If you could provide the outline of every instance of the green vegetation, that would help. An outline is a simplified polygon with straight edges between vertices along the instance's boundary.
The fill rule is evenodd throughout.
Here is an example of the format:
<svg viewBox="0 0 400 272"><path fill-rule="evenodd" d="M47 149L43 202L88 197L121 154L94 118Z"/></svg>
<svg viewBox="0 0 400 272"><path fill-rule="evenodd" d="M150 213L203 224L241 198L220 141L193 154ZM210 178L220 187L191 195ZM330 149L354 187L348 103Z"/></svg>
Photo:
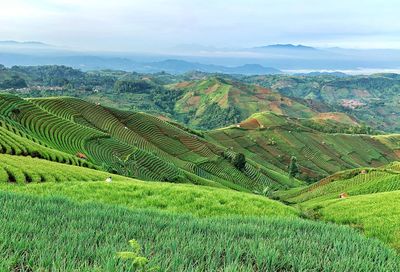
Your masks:
<svg viewBox="0 0 400 272"><path fill-rule="evenodd" d="M363 126L337 126L338 123L315 127L326 132L333 132L368 133L380 130L395 132L400 132L398 107L400 102L397 94L400 87L400 77L394 74L378 74L367 76L348 76L344 78L329 75L307 76L274 75L254 76L238 76L193 72L181 75L170 75L165 73L143 74L109 70L84 72L69 67L55 66L33 66L29 67L17 66L0 69L0 87L11 93L25 97L70 96L78 97L88 101L126 110L136 110L159 114L194 127L207 129L227 126L241 121L258 112L269 111L294 117L310 118L323 113L338 112L353 120L359 120Z"/></svg>
<svg viewBox="0 0 400 272"><path fill-rule="evenodd" d="M181 214L191 214L202 217L211 216L243 215L248 216L296 216L295 210L280 203L261 196L237 192L230 190L184 184L175 184L156 182L147 182L136 180L99 171L72 166L59 164L35 158L4 155L0 155L0 189L28 194L44 196L64 196L77 201L97 202L122 206L132 209L161 210L167 212ZM112 183L104 182L108 176L112 177ZM15 181L19 184L30 183L25 186L15 185Z"/></svg>
<svg viewBox="0 0 400 272"><path fill-rule="evenodd" d="M303 125L305 119L294 118L269 112L255 114L236 126L232 126L207 132L206 139L216 142L238 153L242 153L249 159L270 169L279 170L287 172L292 156L296 156L299 173L298 178L310 182L316 181L326 176L342 170L360 167L372 167L381 166L400 159L398 151L400 147L400 135L373 136L361 134L325 133Z"/></svg>
<svg viewBox="0 0 400 272"><path fill-rule="evenodd" d="M279 192L273 195L288 202L295 203L302 209L305 216L316 218L341 224L346 224L361 230L368 236L377 238L392 246L398 250L400 249L399 237L400 229L400 214L398 208L400 204L400 163L393 163L387 166L379 168L367 168L344 171L336 174L304 188L297 188L292 190ZM340 194L345 194L345 198L339 198Z"/></svg>
<svg viewBox="0 0 400 272"><path fill-rule="evenodd" d="M119 71L103 71L83 72L62 66L18 67L6 68L0 65L0 86L9 94L0 94L0 249L2 253L0 271L295 271L400 271L400 161L400 134L382 134L378 129L398 130L398 76L387 74L339 78L332 76L239 76L211 75L195 72L177 76L162 73L149 75Z"/></svg>
<svg viewBox="0 0 400 272"><path fill-rule="evenodd" d="M86 162L78 161L83 165L100 167L107 171L141 179L172 182L181 182L228 188L243 191L261 191L266 185L278 189L284 186L293 187L297 182L289 180L275 170L261 171L257 169L257 163L252 161L242 162L239 169L223 156L224 150L217 144L211 143L187 130L182 129L177 126L150 115L142 113L123 111L104 107L73 98L53 98L25 100L9 95L0 95L0 107L1 126L11 134L18 134L18 139L25 138L46 147L74 156L78 155L86 158ZM18 152L7 152L8 148L3 148L4 153L14 154ZM232 157L236 156L236 152L231 152ZM44 154L41 158L48 158ZM33 152L24 152L29 155ZM11 145L11 140L6 142Z"/></svg>
<svg viewBox="0 0 400 272"><path fill-rule="evenodd" d="M400 191L395 191L391 192L387 192L363 195L351 197L342 201L338 200L322 201L317 205L323 206L319 211L323 220L330 221L340 224L349 225L362 230L366 236L376 238L388 244L400 252L400 228L399 224L400 218L399 208L400 202Z"/></svg>
<svg viewBox="0 0 400 272"><path fill-rule="evenodd" d="M126 271L127 264L115 257L116 252L127 249L126 241L133 237L143 245L143 254L150 257L149 266L159 266L161 271L255 271L278 271L322 270L327 271L398 271L400 262L397 255L377 241L368 240L355 231L348 228L296 219L250 219L238 218L216 219L196 219L190 216L161 214L130 210L96 204L78 204L59 198L38 198L0 192L0 203L2 210L0 237L2 252L6 252L0 263L0 270L10 270L105 271Z"/></svg>
<svg viewBox="0 0 400 272"><path fill-rule="evenodd" d="M299 172L297 164L297 158L294 156L292 156L290 160L289 169L289 176L291 177L295 177L298 173Z"/></svg>
<svg viewBox="0 0 400 272"><path fill-rule="evenodd" d="M338 77L326 75L316 76L296 76L282 75L260 76L241 77L242 81L253 84L258 84L269 89L273 85L273 89L283 95L295 98L304 102L312 108L322 112L327 111L339 111L354 116L369 126L375 129L392 132L400 132L400 114L399 107L400 99L398 94L400 89L400 78L398 74L376 74L367 76L363 75L357 76Z"/></svg>
<svg viewBox="0 0 400 272"><path fill-rule="evenodd" d="M148 268L148 259L145 257L141 256L142 249L140 245L135 239L129 241L130 247L131 245L132 251L119 252L118 251L117 256L122 259L131 262L133 271L137 271L138 270L144 272L148 271L147 272L159 270L159 267L154 267Z"/></svg>

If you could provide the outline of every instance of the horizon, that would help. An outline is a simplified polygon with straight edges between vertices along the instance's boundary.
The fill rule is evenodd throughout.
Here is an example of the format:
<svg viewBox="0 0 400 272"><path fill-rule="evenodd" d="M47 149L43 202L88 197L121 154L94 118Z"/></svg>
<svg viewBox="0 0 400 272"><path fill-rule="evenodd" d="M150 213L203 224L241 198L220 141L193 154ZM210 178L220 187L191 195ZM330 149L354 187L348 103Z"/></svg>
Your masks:
<svg viewBox="0 0 400 272"><path fill-rule="evenodd" d="M52 45L83 51L134 52L162 53L172 51L177 47L190 45L201 48L230 49L236 50L275 44L299 44L319 48L338 47L356 49L400 49L400 26L397 22L397 17L400 12L400 6L393 0L387 1L383 4L377 0L361 1L357 0L328 2L324 1L308 0L300 2L271 0L267 1L255 0L245 3L237 0L229 2L218 0L210 4L203 1L164 0L138 1L121 0L112 2L91 0L83 2L76 0L69 1L41 0L37 1L17 0L3 4L0 13L0 40L27 41L37 41Z"/></svg>

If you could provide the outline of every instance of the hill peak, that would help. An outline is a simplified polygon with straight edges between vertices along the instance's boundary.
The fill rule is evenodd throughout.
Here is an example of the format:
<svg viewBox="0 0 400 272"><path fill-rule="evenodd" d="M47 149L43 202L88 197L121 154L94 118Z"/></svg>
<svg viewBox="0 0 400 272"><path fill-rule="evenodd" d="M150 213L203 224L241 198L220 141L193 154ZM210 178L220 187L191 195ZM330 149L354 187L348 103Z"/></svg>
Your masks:
<svg viewBox="0 0 400 272"><path fill-rule="evenodd" d="M274 45L270 45L258 47L256 48L267 49L278 49L295 50L317 50L313 47L307 46L299 44L298 45L290 44L272 44Z"/></svg>

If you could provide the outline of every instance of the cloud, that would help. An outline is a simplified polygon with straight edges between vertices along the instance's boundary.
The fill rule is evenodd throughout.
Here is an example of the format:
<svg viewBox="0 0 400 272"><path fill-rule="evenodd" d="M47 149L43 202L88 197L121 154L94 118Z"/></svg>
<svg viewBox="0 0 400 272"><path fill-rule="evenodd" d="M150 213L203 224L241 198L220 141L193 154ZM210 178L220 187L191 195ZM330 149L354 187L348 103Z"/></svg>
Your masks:
<svg viewBox="0 0 400 272"><path fill-rule="evenodd" d="M101 50L161 50L181 43L193 43L223 47L241 47L283 42L315 44L347 43L356 46L358 37L375 42L376 36L384 39L379 45L385 46L385 40L392 46L400 43L398 17L400 13L400 5L394 0L381 1L377 0L343 0L331 1L309 0L298 1L292 0L202 0L116 0L112 1L98 0L15 0L3 3L0 12L0 39L39 40L55 44L68 45L81 48Z"/></svg>

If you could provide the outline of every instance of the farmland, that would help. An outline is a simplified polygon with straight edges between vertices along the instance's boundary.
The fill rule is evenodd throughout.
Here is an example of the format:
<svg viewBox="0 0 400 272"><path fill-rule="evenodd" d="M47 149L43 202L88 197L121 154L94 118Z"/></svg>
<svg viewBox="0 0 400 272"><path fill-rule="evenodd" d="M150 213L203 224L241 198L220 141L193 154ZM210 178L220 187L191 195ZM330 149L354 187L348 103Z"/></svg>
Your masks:
<svg viewBox="0 0 400 272"><path fill-rule="evenodd" d="M242 169L237 169L231 162L238 154L206 141L201 137L184 130L172 124L147 114L122 111L98 106L75 98L57 98L25 100L9 95L0 95L1 112L3 119L3 128L23 138L26 145L29 139L29 144L40 143L44 146L70 155L83 154L87 160L81 163L87 166L94 165L105 170L145 180L153 180L190 183L229 188L245 191L261 190L266 186L277 188L283 186L293 186L300 182L289 180L283 171L268 170L261 172L257 170L258 164L249 160ZM4 148L5 153L14 154L15 150Z"/></svg>
<svg viewBox="0 0 400 272"><path fill-rule="evenodd" d="M135 239L143 248L141 254L149 260L148 267L157 267L157 271L400 271L399 242L400 134L385 134L366 125L357 118L344 112L332 111L329 105L306 103L302 100L287 97L270 88L247 84L245 79L197 74L176 77L164 74L137 81L121 72L102 72L123 77L115 87L120 93L149 91L146 95L159 95L148 112L129 109L96 93L91 99L67 96L24 98L8 93L0 94L0 204L2 208L0 219L0 250L5 253L0 262L0 271L131 271L130 263L117 257L117 252L130 250L128 240ZM87 81L88 74L71 72L70 81ZM161 111L158 98L169 114ZM154 89L155 80L163 86ZM62 89L51 89L56 95ZM31 78L35 82L45 79Z"/></svg>
<svg viewBox="0 0 400 272"><path fill-rule="evenodd" d="M98 202L106 204L114 204L132 209L162 210L167 212L180 213L188 213L202 217L209 216L235 215L260 216L296 216L296 211L292 208L288 207L276 201L257 195L237 192L231 190L202 187L186 184L175 184L160 182L146 182L94 170L52 162L46 160L28 157L20 157L0 154L0 188L9 191L44 196L62 195L77 201ZM112 176L112 183L106 183L105 181L108 176Z"/></svg>
<svg viewBox="0 0 400 272"><path fill-rule="evenodd" d="M151 263L160 266L162 271L214 271L218 270L231 271L274 271L278 270L295 271L307 269L323 269L327 271L335 271L339 269L350 269L360 271L368 271L373 268L377 271L396 271L399 267L399 257L392 251L386 248L378 241L368 240L349 228L310 222L298 219L271 218L259 219L232 218L222 219L196 219L189 216L164 214L139 211L129 211L121 208L104 206L97 204L77 204L61 198L38 198L1 192L0 197L1 204L4 208L1 220L2 228L0 232L2 252L9 252L0 264L3 270L15 269L22 270L48 270L55 269L63 271L77 270L82 271L124 271L125 264L115 258L115 252L126 248L126 241L134 237L144 245L144 254L151 257ZM313 241L305 240L304 237L314 237Z"/></svg>
<svg viewBox="0 0 400 272"><path fill-rule="evenodd" d="M127 268L127 264L115 258L115 251L126 249L126 241L134 237L143 244L145 255L151 256L151 263L159 266L162 271L185 271L190 269L194 271L215 270L233 271L276 270L296 271L304 269L323 269L329 271L347 267L359 271L367 271L373 267L378 271L396 270L400 264L398 255L376 240L369 240L350 228L308 221L299 218L299 213L294 209L264 197L230 190L182 184L169 184L162 182L145 182L111 174L113 180L110 184L104 181L110 174L95 170L35 158L10 155L0 155L0 170L9 176L2 176L0 187L0 201L3 208L0 236L2 241L1 250L8 253L0 263L1 269L37 270L122 271ZM10 176L26 178L15 182ZM308 236L314 237L313 242L303 240ZM170 258L164 258L167 251Z"/></svg>
<svg viewBox="0 0 400 272"><path fill-rule="evenodd" d="M193 128L214 129L242 121L259 112L268 111L293 117L307 118L328 115L332 112L338 112L354 121L380 131L399 132L398 113L399 100L397 95L400 84L398 75L392 74L377 74L366 76L354 76L338 77L331 75L305 76L301 75L274 75L252 76L215 74L190 72L179 76L165 73L145 74L109 70L84 72L64 66L50 65L52 66L18 66L0 69L0 84L7 92L25 97L72 96L94 103L100 103L107 106L127 110L143 111L183 123Z"/></svg>
<svg viewBox="0 0 400 272"><path fill-rule="evenodd" d="M400 178L399 163L394 163L380 168L364 168L344 171L331 176L307 187L299 188L283 192L277 192L275 196L288 202L295 203L306 215L319 218L327 221L350 225L362 230L367 236L378 238L398 250L400 249L399 239L400 227L399 229L400 214L398 210L399 205L400 187ZM340 193L345 193L349 196L339 200Z"/></svg>
<svg viewBox="0 0 400 272"><path fill-rule="evenodd" d="M207 136L226 147L242 153L253 160L265 166L283 170L287 169L291 156L296 156L304 179L314 177L318 179L342 170L366 166L380 166L399 159L400 135L384 136L371 136L364 134L352 134L320 131L319 121L302 118L294 118L269 112L265 112L254 115L237 125L230 126L226 128L209 131ZM335 122L340 128L345 129L343 124ZM331 127L332 120L325 125Z"/></svg>

